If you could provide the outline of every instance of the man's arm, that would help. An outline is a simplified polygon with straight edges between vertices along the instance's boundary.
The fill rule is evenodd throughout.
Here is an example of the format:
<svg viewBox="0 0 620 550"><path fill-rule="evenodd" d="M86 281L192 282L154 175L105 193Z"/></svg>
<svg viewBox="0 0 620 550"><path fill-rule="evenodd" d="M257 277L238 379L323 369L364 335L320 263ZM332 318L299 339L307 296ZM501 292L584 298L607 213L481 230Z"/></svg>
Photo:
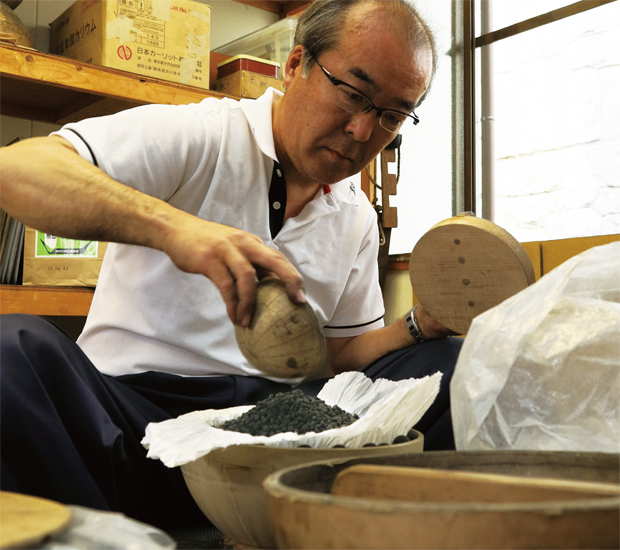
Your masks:
<svg viewBox="0 0 620 550"><path fill-rule="evenodd" d="M28 139L0 150L1 185L0 204L11 216L36 229L69 238L106 241L145 246L165 252L178 268L186 272L203 274L216 284L226 304L228 314L233 322L248 326L254 309L257 269L272 272L285 282L288 294L294 301L304 301L301 276L282 254L264 245L259 237L231 227L203 220L173 207L165 202L119 183L79 156L71 144L60 136Z"/></svg>
<svg viewBox="0 0 620 550"><path fill-rule="evenodd" d="M329 364L334 374L339 374L346 371L357 370L366 366L386 353L414 345L415 341L411 335L406 323L405 318L401 318L390 325L364 333L356 337L344 338L326 338L327 353ZM433 319L420 304L416 311L416 317L423 334L433 340L456 334Z"/></svg>

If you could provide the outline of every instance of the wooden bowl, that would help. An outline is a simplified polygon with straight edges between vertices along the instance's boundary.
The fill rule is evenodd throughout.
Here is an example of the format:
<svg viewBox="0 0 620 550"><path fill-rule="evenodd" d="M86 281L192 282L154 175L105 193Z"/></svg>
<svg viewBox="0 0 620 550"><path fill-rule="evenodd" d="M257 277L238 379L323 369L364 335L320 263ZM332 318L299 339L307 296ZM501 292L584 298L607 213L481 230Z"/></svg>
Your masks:
<svg viewBox="0 0 620 550"><path fill-rule="evenodd" d="M269 515L268 498L262 486L263 480L269 475L282 468L324 460L345 461L355 457L365 457L420 453L423 449L423 434L414 430L417 437L409 442L384 446L357 448L338 448L324 449L302 448L283 448L254 445L232 446L214 451L191 463L181 466L185 481L195 501L211 522L230 539L253 548L275 548L272 525Z"/></svg>
<svg viewBox="0 0 620 550"><path fill-rule="evenodd" d="M620 539L620 455L600 453L504 451L471 452L431 452L413 455L350 460L341 464L334 461L288 468L270 475L263 483L269 496L277 548L345 549L454 548L619 548ZM375 466L375 471L361 471L361 467Z"/></svg>
<svg viewBox="0 0 620 550"><path fill-rule="evenodd" d="M520 243L505 230L487 220L464 214L443 221L432 227L418 242L411 253L409 269L413 293L432 317L448 328L460 334L466 334L475 317L502 302L535 282L535 275L530 259Z"/></svg>
<svg viewBox="0 0 620 550"><path fill-rule="evenodd" d="M2 2L0 5L0 36L4 44L5 43L32 48L33 44L30 36L26 27L19 17L12 11L21 2Z"/></svg>

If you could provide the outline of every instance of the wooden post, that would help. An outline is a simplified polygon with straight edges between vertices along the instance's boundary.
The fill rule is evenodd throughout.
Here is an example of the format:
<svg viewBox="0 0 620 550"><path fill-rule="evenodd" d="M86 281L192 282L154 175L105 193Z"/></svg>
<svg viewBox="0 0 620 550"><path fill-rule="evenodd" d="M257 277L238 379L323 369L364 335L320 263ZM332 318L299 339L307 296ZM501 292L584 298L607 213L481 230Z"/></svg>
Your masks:
<svg viewBox="0 0 620 550"><path fill-rule="evenodd" d="M375 157L369 164L361 173L361 189L366 195L368 199L372 204L375 198L377 191L375 187L372 183L371 178L376 182L377 176L377 167L376 169L377 161Z"/></svg>
<svg viewBox="0 0 620 550"><path fill-rule="evenodd" d="M395 162L396 158L395 150L390 150L386 149L381 154L381 175L382 197L382 224L384 228L393 228L397 227L397 207L390 207L390 196L397 194L397 181L396 176L388 172L388 162Z"/></svg>

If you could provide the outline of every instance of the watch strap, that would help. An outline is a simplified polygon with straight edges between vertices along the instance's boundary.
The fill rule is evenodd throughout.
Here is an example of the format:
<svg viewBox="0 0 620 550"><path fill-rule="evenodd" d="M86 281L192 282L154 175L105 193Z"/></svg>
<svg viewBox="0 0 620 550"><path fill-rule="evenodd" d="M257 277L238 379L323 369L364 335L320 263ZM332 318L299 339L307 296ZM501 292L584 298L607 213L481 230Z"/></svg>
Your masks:
<svg viewBox="0 0 620 550"><path fill-rule="evenodd" d="M419 304L417 304L414 307L406 317L406 321L408 329L411 335L417 343L422 343L431 340L423 334L421 330L415 314L417 308Z"/></svg>

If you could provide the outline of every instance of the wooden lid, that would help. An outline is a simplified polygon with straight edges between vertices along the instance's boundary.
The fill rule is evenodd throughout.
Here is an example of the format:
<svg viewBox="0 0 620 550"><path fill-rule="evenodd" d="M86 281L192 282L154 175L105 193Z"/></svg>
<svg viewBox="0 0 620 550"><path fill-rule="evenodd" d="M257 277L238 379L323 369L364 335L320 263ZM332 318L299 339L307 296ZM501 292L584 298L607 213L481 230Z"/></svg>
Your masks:
<svg viewBox="0 0 620 550"><path fill-rule="evenodd" d="M219 68L238 60L246 60L253 61L267 65L270 65L278 67L280 66L280 63L276 61L273 61L257 57L243 54L240 54L225 60L217 64L217 68Z"/></svg>
<svg viewBox="0 0 620 550"><path fill-rule="evenodd" d="M62 531L69 523L71 519L71 511L63 505L52 501L31 496L1 491L0 496L0 548L13 548L32 547L39 544L48 536Z"/></svg>
<svg viewBox="0 0 620 550"><path fill-rule="evenodd" d="M419 301L432 317L448 328L460 334L466 334L473 318L524 289L535 281L534 271L530 260L522 246L507 231L487 220L465 213L436 224L416 244L411 254L409 269L412 288Z"/></svg>

